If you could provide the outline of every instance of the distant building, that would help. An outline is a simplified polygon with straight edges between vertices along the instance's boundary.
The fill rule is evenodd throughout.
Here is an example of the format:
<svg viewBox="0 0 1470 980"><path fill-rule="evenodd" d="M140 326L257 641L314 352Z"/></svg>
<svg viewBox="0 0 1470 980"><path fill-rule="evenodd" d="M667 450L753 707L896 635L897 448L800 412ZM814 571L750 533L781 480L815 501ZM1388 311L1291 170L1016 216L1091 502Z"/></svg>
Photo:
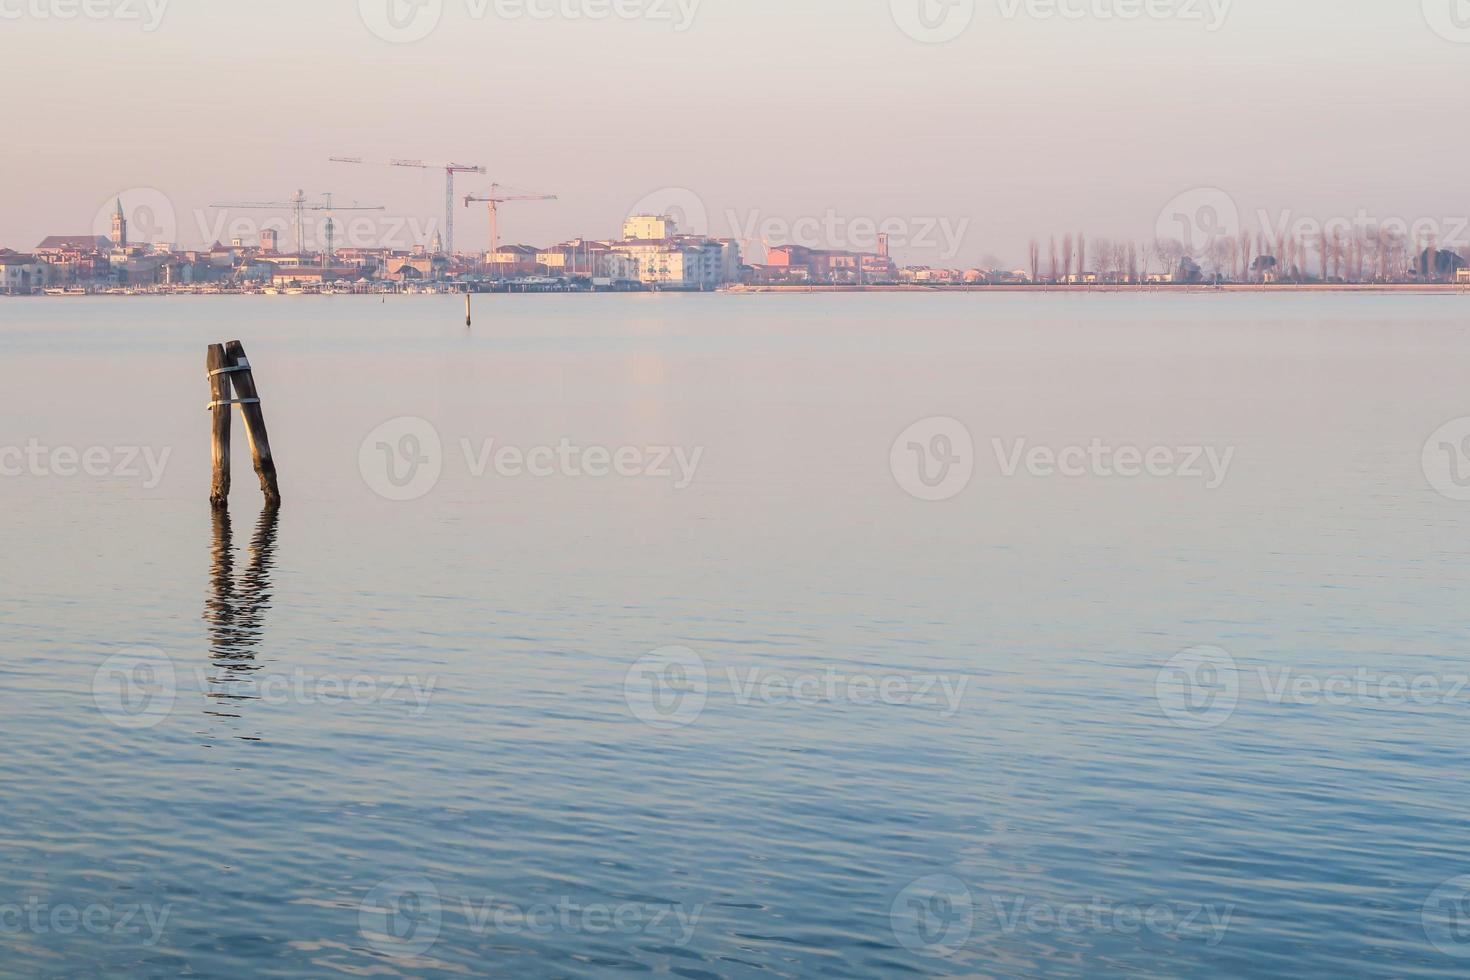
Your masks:
<svg viewBox="0 0 1470 980"><path fill-rule="evenodd" d="M59 257L65 254L104 254L110 252L113 246L111 241L106 236L84 235L76 236L48 236L36 249L36 254L43 257Z"/></svg>
<svg viewBox="0 0 1470 980"><path fill-rule="evenodd" d="M276 253L278 250L278 231L274 229L262 229L260 236L260 247L262 251L269 253Z"/></svg>
<svg viewBox="0 0 1470 980"><path fill-rule="evenodd" d="M659 241L673 239L679 235L675 220L669 216L635 215L626 220L623 229L623 240L628 241L636 240L645 241Z"/></svg>
<svg viewBox="0 0 1470 980"><path fill-rule="evenodd" d="M112 272L110 257L112 243L106 236L86 235L47 236L35 249L35 254L50 267L48 283L67 285L110 278Z"/></svg>
<svg viewBox="0 0 1470 980"><path fill-rule="evenodd" d="M740 255L738 243L732 240L701 239L693 237L678 237L671 239L631 239L611 244L612 250L636 261L637 280L652 287L685 290L711 290L724 283L737 281L740 276Z"/></svg>
<svg viewBox="0 0 1470 980"><path fill-rule="evenodd" d="M1453 251L1441 249L1424 249L1414 261L1414 273L1422 279L1445 280L1457 280L1459 271L1466 266L1465 259Z"/></svg>
<svg viewBox="0 0 1470 980"><path fill-rule="evenodd" d="M277 267L271 274L272 284L278 287L317 285L330 281L353 280L358 277L358 269L330 267L325 269L319 266L299 266L297 267Z"/></svg>
<svg viewBox="0 0 1470 980"><path fill-rule="evenodd" d="M47 265L35 255L18 253L8 250L0 250L0 294L15 295L28 295L47 284L46 273Z"/></svg>
<svg viewBox="0 0 1470 980"><path fill-rule="evenodd" d="M487 255L487 271L492 275L502 278L508 278L534 274L537 270L538 249L527 245L503 245Z"/></svg>
<svg viewBox="0 0 1470 980"><path fill-rule="evenodd" d="M774 267L805 268L811 281L852 283L891 280L897 277L897 269L886 253L887 241L884 237L880 242L880 250L877 254L842 250L822 250L791 244L768 248L766 264Z"/></svg>

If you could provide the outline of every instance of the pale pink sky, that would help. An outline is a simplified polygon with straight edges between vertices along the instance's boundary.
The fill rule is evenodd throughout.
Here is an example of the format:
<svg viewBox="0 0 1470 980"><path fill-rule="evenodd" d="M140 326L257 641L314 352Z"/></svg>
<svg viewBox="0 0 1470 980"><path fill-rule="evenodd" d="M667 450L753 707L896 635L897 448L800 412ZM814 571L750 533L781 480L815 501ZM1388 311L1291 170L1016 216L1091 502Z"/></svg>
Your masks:
<svg viewBox="0 0 1470 980"><path fill-rule="evenodd" d="M895 249L900 261L966 266L990 254L1019 265L1029 237L1080 231L1099 237L1151 238L1168 201L1192 188L1222 188L1251 225L1257 212L1438 219L1450 225L1469 208L1464 165L1470 145L1459 99L1470 61L1470 18L1451 20L1459 0L980 0L968 28L947 43L921 43L904 32L888 0L505 0L442 0L437 28L413 43L383 41L367 27L389 0L251 0L71 0L0 0L0 81L6 94L0 162L0 245L29 249L47 234L87 232L111 195L135 187L174 210L179 244L196 245L219 229L214 201L283 199L299 187L389 208L365 234L397 245L443 213L442 175L330 164L332 154L464 161L489 166L489 177L461 179L460 193L498 182L559 195L559 201L505 206L502 239L542 244L573 236L610 237L637 202L665 188L686 188L654 198L704 207L710 232L780 238L786 225L844 247L881 223L919 241ZM460 247L484 248L486 217L481 207L457 212ZM573 19L564 12L607 10L617 3L646 16ZM1148 2L1166 15L1123 20L1115 12ZM60 20L84 2L109 16ZM922 0L942 13L970 0ZM270 215L238 213L225 217L258 222Z"/></svg>

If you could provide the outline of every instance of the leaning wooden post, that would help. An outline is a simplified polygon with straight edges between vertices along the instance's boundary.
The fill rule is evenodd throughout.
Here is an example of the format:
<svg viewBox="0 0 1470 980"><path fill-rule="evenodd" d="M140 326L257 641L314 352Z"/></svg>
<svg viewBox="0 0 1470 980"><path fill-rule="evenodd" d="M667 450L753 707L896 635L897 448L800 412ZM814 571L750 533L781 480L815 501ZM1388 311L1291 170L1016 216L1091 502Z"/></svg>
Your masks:
<svg viewBox="0 0 1470 980"><path fill-rule="evenodd" d="M212 434L212 456L213 474L210 499L214 508L227 508L231 482L230 457L231 429L231 375L225 371L228 367L224 345L214 344L208 348L207 369L211 390Z"/></svg>
<svg viewBox="0 0 1470 980"><path fill-rule="evenodd" d="M276 470L271 450L260 400L246 353L240 341L232 341L225 345L225 354L228 365L236 369L231 375L241 409L254 466L268 507L278 507L281 502Z"/></svg>

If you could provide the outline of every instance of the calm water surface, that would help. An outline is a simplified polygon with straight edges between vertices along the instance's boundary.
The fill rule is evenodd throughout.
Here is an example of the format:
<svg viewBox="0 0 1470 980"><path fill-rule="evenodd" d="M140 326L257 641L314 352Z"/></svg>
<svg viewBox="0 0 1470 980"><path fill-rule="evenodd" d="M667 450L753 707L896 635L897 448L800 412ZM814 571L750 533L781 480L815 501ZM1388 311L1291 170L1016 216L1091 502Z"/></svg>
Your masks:
<svg viewBox="0 0 1470 980"><path fill-rule="evenodd" d="M0 973L42 976L975 976L1461 976L1470 965L1465 747L1470 744L1468 504L1433 489L1422 458L1432 432L1470 413L1470 299L1450 296L894 296L482 297L471 331L455 298L208 298L0 301L0 446L34 451L0 478ZM287 503L263 515L237 422L235 488L228 516L209 510L206 343L241 338L256 369ZM1223 483L1183 476L1061 475L1006 459L1027 449L1101 446L1230 451ZM537 477L495 460L565 443L574 448L682 449L694 472L593 478L556 462ZM907 441L974 472L946 501L917 500ZM954 418L974 442L904 440L900 433L929 417Z"/></svg>

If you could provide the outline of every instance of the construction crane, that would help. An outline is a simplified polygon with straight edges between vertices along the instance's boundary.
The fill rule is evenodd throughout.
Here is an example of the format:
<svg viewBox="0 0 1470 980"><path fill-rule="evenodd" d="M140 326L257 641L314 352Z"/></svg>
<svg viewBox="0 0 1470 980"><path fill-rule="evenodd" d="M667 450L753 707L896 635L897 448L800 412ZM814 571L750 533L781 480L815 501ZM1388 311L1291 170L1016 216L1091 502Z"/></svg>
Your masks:
<svg viewBox="0 0 1470 980"><path fill-rule="evenodd" d="M210 206L220 209L288 210L293 212L296 255L304 255L304 215L306 211L321 211L328 212L326 231L326 246L323 256L324 263L333 251L334 224L330 215L338 211L385 211L383 206L360 206L334 207L330 193L324 194L322 201L308 201L303 190L299 190L286 202L255 202L215 204Z"/></svg>
<svg viewBox="0 0 1470 980"><path fill-rule="evenodd" d="M446 253L454 255L454 194L455 175L459 173L472 173L484 175L488 172L484 166L452 163L430 163L419 160L397 159L390 160L385 163L364 160L359 157L330 157L331 162L357 164L378 165L426 170L444 170L446 177L446 203L444 236Z"/></svg>
<svg viewBox="0 0 1470 980"><path fill-rule="evenodd" d="M556 195L532 194L502 194L502 190L510 190L498 184L491 184L488 195L466 195L465 204L467 208L473 203L488 203L490 253L491 257L498 249L498 204L519 201L540 201L557 200Z"/></svg>

